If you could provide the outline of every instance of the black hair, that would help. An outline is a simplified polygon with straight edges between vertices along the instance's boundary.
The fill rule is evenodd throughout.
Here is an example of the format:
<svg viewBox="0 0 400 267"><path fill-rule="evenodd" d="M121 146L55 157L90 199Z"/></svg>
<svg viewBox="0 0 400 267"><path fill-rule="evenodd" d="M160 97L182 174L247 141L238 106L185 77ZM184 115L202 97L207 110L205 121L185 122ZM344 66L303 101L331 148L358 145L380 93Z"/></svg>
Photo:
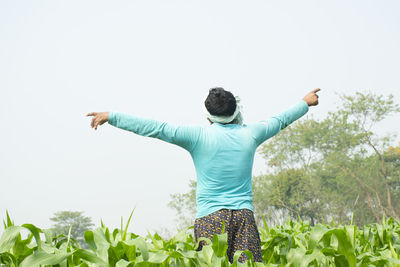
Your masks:
<svg viewBox="0 0 400 267"><path fill-rule="evenodd" d="M236 109L236 100L232 93L223 89L222 87L216 87L209 90L209 94L205 101L205 104L206 108L211 115L222 116L232 116Z"/></svg>

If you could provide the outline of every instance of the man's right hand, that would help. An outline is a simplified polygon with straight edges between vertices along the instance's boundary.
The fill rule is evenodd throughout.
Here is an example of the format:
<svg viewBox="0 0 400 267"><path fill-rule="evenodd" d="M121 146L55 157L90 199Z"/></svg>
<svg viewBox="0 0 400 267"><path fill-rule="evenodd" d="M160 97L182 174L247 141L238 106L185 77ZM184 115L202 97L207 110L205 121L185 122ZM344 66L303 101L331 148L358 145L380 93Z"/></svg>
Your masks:
<svg viewBox="0 0 400 267"><path fill-rule="evenodd" d="M93 113L89 113L85 116L93 116L91 123L91 127L97 130L98 125L101 125L108 121L109 117L109 112L91 112Z"/></svg>
<svg viewBox="0 0 400 267"><path fill-rule="evenodd" d="M319 97L316 93L322 89L318 88L317 88L306 95L303 99L307 104L309 106L314 106L318 105L318 97Z"/></svg>

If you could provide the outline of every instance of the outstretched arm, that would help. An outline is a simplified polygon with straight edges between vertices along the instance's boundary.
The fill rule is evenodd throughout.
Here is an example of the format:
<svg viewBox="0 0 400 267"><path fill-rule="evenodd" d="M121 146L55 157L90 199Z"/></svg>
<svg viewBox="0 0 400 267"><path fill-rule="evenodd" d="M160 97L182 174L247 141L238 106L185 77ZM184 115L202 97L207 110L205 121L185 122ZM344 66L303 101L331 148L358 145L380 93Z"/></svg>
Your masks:
<svg viewBox="0 0 400 267"><path fill-rule="evenodd" d="M182 147L190 152L194 149L200 134L201 127L197 126L178 126L167 123L154 120L117 112L102 112L98 113L94 112L86 115L89 116L93 116L91 123L91 127L97 130L98 125L101 125L108 121L108 123L118 128L133 132L139 135L161 139L162 140Z"/></svg>
<svg viewBox="0 0 400 267"><path fill-rule="evenodd" d="M256 138L259 144L263 143L266 140L277 134L281 130L285 128L292 123L307 113L310 106L318 105L318 96L319 95L315 94L321 90L319 88L314 90L309 93L301 100L293 106L287 110L277 115L272 117L268 120L263 122L258 128L258 133Z"/></svg>

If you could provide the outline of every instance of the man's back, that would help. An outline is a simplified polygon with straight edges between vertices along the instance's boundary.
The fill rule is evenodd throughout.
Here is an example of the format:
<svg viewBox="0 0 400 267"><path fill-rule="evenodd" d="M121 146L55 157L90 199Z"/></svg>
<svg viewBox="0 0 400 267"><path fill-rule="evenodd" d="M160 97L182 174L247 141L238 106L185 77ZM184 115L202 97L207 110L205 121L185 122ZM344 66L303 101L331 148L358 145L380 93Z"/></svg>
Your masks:
<svg viewBox="0 0 400 267"><path fill-rule="evenodd" d="M252 190L251 185L252 169L254 156L257 146L257 142L251 127L243 126L235 124L223 124L215 123L210 126L202 128L197 144L191 154L196 168L197 178L197 211L196 218L202 217L223 208L232 209L241 209L246 208L252 210Z"/></svg>

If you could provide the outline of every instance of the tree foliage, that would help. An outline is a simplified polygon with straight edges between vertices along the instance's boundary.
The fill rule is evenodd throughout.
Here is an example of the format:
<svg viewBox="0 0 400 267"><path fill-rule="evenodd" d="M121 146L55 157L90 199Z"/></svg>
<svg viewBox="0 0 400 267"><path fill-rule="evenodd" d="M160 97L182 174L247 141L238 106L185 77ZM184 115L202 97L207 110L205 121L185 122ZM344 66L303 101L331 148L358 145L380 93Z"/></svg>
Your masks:
<svg viewBox="0 0 400 267"><path fill-rule="evenodd" d="M192 225L195 217L196 211L196 188L197 184L195 180L190 180L189 185L190 190L186 193L179 193L171 195L171 200L168 204L168 206L176 211L177 217L176 219L178 223L177 228L182 229L186 228Z"/></svg>
<svg viewBox="0 0 400 267"><path fill-rule="evenodd" d="M85 246L84 237L84 232L91 230L92 226L94 226L90 217L84 216L82 211L59 211L53 214L55 215L49 219L54 222L53 229L57 235L63 235L68 236L69 232L71 237L78 241L81 245Z"/></svg>
<svg viewBox="0 0 400 267"><path fill-rule="evenodd" d="M353 214L357 224L363 224L382 221L382 217L392 217L399 219L400 212L399 187L400 178L395 165L399 161L400 154L396 154L397 149L390 146L394 139L393 135L380 136L377 132L378 124L390 115L400 112L400 106L393 101L393 96L386 97L370 93L357 93L353 96L340 95L341 104L335 112L330 112L325 119L319 120L308 118L300 120L288 129L283 131L262 146L259 152L263 155L266 160L270 170L267 175L255 177L255 201L258 216L266 215L273 221L271 210L295 218L299 216L314 223L333 220L343 222L348 222Z"/></svg>

